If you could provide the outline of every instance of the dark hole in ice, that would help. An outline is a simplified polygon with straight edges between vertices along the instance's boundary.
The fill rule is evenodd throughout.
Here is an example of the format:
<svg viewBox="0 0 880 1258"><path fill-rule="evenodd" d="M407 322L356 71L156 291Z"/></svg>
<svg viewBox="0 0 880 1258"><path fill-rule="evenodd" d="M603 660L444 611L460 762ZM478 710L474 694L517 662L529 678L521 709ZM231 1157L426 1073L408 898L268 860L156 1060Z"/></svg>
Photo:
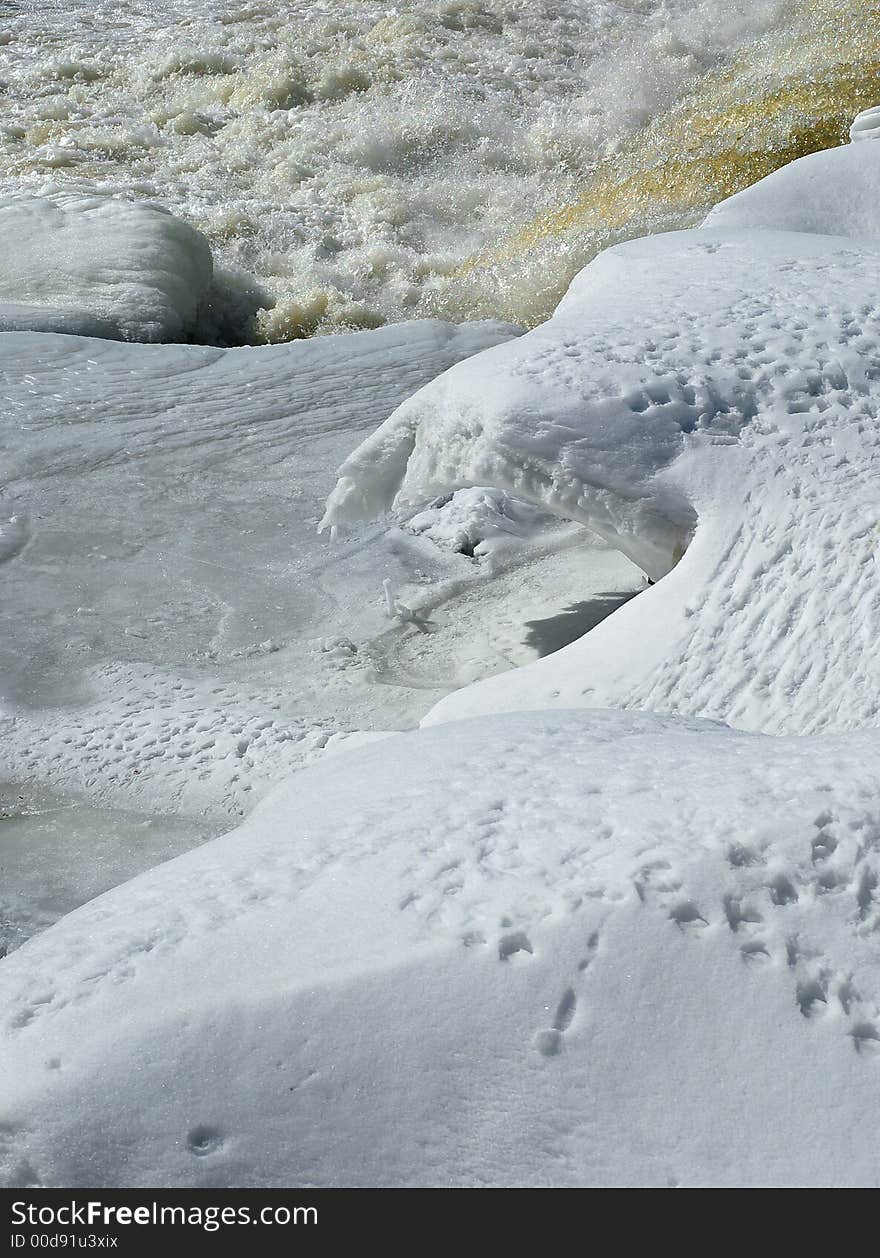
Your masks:
<svg viewBox="0 0 880 1258"><path fill-rule="evenodd" d="M542 657L552 654L580 638L589 632L640 592L631 590L622 592L603 592L588 600L570 605L560 614L545 619L526 622L527 634L524 644L535 650Z"/></svg>

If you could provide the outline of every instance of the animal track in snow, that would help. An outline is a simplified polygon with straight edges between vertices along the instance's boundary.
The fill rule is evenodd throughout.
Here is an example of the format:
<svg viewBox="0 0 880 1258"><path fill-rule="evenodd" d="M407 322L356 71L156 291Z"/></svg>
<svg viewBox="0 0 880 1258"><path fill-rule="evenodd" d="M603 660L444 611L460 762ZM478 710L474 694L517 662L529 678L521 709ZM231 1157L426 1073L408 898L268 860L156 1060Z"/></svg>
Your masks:
<svg viewBox="0 0 880 1258"><path fill-rule="evenodd" d="M782 906L798 901L798 893L790 879L783 874L778 874L768 885L768 889L773 905Z"/></svg>
<svg viewBox="0 0 880 1258"><path fill-rule="evenodd" d="M561 1051L563 1034L571 1024L575 1014L577 1005L577 998L573 988L569 987L564 992L557 1007L552 1027L537 1032L534 1038L534 1044L538 1052L547 1057L556 1055Z"/></svg>
<svg viewBox="0 0 880 1258"><path fill-rule="evenodd" d="M588 939L586 955L578 962L578 970L582 973L589 967L597 951L599 942L599 933L595 930Z"/></svg>
<svg viewBox="0 0 880 1258"><path fill-rule="evenodd" d="M804 1017L813 1017L820 1011L819 1006L823 1006L827 1010L828 998L828 975L821 969L815 976L798 982L796 986L796 999L799 1010Z"/></svg>
<svg viewBox="0 0 880 1258"><path fill-rule="evenodd" d="M558 1055L562 1048L564 1034L573 1023L577 1009L578 1001L574 985L566 987L559 999L551 1027L536 1031L533 1040L533 1046L542 1056L549 1057ZM578 972L581 976L589 967L598 949L599 941L599 932L593 932L587 942L586 954L578 963Z"/></svg>
<svg viewBox="0 0 880 1258"><path fill-rule="evenodd" d="M792 1007L808 1023L831 1016L841 1020L841 1029L860 1054L880 1054L880 1006L864 995L851 970L837 963L825 943L817 947L812 941L816 915L833 914L864 942L867 958L880 954L880 913L878 907L880 823L862 813L838 816L825 811L815 818L815 830L799 850L795 836L775 847L776 857L768 869L768 841L742 838L720 849L727 886L721 897L722 915L742 962L757 971L785 965L791 976ZM658 859L643 865L632 882L642 904L664 913L677 930L699 936L715 919L701 895L695 895L687 877L668 860ZM545 1047L554 1041L547 1033Z"/></svg>
<svg viewBox="0 0 880 1258"><path fill-rule="evenodd" d="M498 952L499 960L506 961L518 954L523 953L533 955L533 947L527 934L523 931L514 931L501 936L498 945Z"/></svg>
<svg viewBox="0 0 880 1258"><path fill-rule="evenodd" d="M203 1157L215 1152L223 1145L223 1137L219 1130L213 1127L204 1125L198 1125L189 1131L186 1142L188 1150L196 1156Z"/></svg>
<svg viewBox="0 0 880 1258"><path fill-rule="evenodd" d="M878 828L874 822L858 814L849 820L824 812L814 818L815 829L803 858L776 872L765 882L755 864L728 857L728 866L741 884L723 897L723 906L731 933L749 936L739 947L743 962L771 963L777 956L784 959L794 982L794 1006L808 1022L836 1013L845 1019L845 1029L858 1053L880 1053L880 1024L876 1007L863 997L850 972L837 969L822 948L808 943L811 914L823 912L822 901L829 901L829 911L848 917L851 929L858 930L867 941L879 923L875 913L875 895L878 882L873 855L878 847ZM844 895L853 897L847 910Z"/></svg>
<svg viewBox="0 0 880 1258"><path fill-rule="evenodd" d="M859 912L859 917L864 920L873 906L874 894L878 884L878 877L871 868L865 868L861 873L859 878L856 898Z"/></svg>
<svg viewBox="0 0 880 1258"><path fill-rule="evenodd" d="M708 921L702 914L699 909L692 900L684 899L670 907L669 916L680 930L700 930L708 926Z"/></svg>
<svg viewBox="0 0 880 1258"><path fill-rule="evenodd" d="M867 1053L875 1055L880 1054L880 1027L873 1022L863 1020L854 1024L850 1032L856 1051L860 1053Z"/></svg>
<svg viewBox="0 0 880 1258"><path fill-rule="evenodd" d="M754 963L758 962L762 963L772 960L771 955L765 943L761 939L756 939L743 944L740 948L740 953L744 961L748 963Z"/></svg>
<svg viewBox="0 0 880 1258"><path fill-rule="evenodd" d="M745 899L732 894L728 894L723 897L722 904L728 925L731 931L735 932L760 926L764 920L763 916L756 907L749 903Z"/></svg>
<svg viewBox="0 0 880 1258"><path fill-rule="evenodd" d="M642 867L633 883L641 904L658 906L665 910L669 919L683 932L700 932L709 925L708 919L694 901L682 892L682 882L673 872L670 863L663 860L658 860Z"/></svg>
<svg viewBox="0 0 880 1258"><path fill-rule="evenodd" d="M4 773L18 781L76 791L103 803L195 815L240 816L249 810L262 790L318 757L327 742L327 731L283 716L281 694L257 693L233 684L218 686L212 679L187 680L145 666L105 665L90 680L106 696L90 704L64 710L63 719L53 710L15 713L11 718L16 737L8 739Z"/></svg>

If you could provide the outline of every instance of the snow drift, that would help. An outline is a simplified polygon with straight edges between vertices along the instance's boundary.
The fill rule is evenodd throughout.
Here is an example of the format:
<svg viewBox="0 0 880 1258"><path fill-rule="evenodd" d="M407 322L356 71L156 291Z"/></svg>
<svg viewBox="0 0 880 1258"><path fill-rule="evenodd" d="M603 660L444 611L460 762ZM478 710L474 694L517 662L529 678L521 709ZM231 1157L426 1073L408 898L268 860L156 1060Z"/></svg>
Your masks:
<svg viewBox="0 0 880 1258"><path fill-rule="evenodd" d="M20 194L0 198L0 331L62 332L144 342L186 340L194 332L199 309L211 283L213 268L210 245L198 231L156 206L107 196L49 192L37 196Z"/></svg>
<svg viewBox="0 0 880 1258"><path fill-rule="evenodd" d="M306 771L275 792L240 829L80 908L1 965L3 1180L6 1185L200 1186L738 1184L877 1185L876 1132L880 1116L880 918L876 896L880 866L880 734L773 740L695 721L602 712L515 715L407 734Z"/></svg>
<svg viewBox="0 0 880 1258"><path fill-rule="evenodd" d="M820 234L844 235L859 240L876 242L880 237L880 215L877 210L880 197L880 145L858 143L806 156L784 167L716 206L707 217L704 226L711 228L779 229ZM880 110L869 111L880 133ZM874 133L864 129L855 134L861 139L870 138Z"/></svg>
<svg viewBox="0 0 880 1258"><path fill-rule="evenodd" d="M874 568L878 534L874 485L879 468L875 429L880 382L880 327L876 309L880 252L845 238L801 233L728 229L681 232L632 242L605 252L579 275L552 320L524 337L460 364L407 400L343 465L324 523L339 523L466 485L492 485L589 526L663 583L627 605L581 642L516 674L470 688L443 701L430 719L448 719L496 710L582 706L636 707L711 716L745 728L795 732L871 724L877 720L879 671L871 644L880 632L880 596Z"/></svg>

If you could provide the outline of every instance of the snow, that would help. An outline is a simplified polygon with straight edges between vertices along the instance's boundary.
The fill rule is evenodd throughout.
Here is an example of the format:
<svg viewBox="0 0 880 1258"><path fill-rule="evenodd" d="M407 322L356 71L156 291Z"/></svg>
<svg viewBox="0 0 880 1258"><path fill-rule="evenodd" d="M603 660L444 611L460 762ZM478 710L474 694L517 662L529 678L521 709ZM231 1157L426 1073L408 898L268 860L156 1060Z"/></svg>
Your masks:
<svg viewBox="0 0 880 1258"><path fill-rule="evenodd" d="M716 206L707 217L705 226L712 229L725 228L780 229L793 231L848 236L860 241L876 242L880 236L877 207L880 190L880 145L851 144L839 148L809 155L791 163ZM880 134L880 110L876 114ZM862 132L860 139L871 133Z"/></svg>
<svg viewBox="0 0 880 1258"><path fill-rule="evenodd" d="M850 136L851 142L858 142L880 137L880 107L875 106L869 109L862 111L856 116L850 129Z"/></svg>
<svg viewBox="0 0 880 1258"><path fill-rule="evenodd" d="M878 676L874 653L865 647L880 633L880 611L875 584L877 447L874 434L880 353L874 294L880 281L880 254L848 239L799 233L708 229L649 238L610 249L581 273L551 321L523 337L460 364L405 402L344 464L324 521L335 524L471 484L494 486L592 528L661 582L586 638L550 659L444 699L428 720L446 720L488 712L555 707L634 707L712 717L742 728L791 733L876 724Z"/></svg>
<svg viewBox="0 0 880 1258"><path fill-rule="evenodd" d="M131 346L74 337L9 334L0 339L0 367L4 383L4 437L9 448L1 535L4 555L15 556L4 572L8 597L0 659L0 691L12 702L37 705L81 683L83 669L106 663L187 666L280 654L291 636L347 620L340 602L347 586L353 603L365 596L369 580L382 585L376 567L364 572L356 589L358 556L370 534L348 552L316 539L315 530L326 473L359 431L372 426L403 397L453 362L513 334L505 324L453 326L424 322L346 336L257 349ZM349 568L338 593L322 590L320 569ZM394 563L387 546L377 565Z"/></svg>
<svg viewBox="0 0 880 1258"><path fill-rule="evenodd" d="M519 540L545 531L553 521L552 516L501 491L484 488L469 488L437 499L425 509L410 518L406 526L415 533L429 537L439 545L449 547L457 552L484 557L497 552L513 539Z"/></svg>
<svg viewBox="0 0 880 1258"><path fill-rule="evenodd" d="M199 232L157 206L117 198L45 190L42 195L17 194L0 198L0 331L60 332L145 342L186 340L194 333L200 307L206 297L213 273L210 245Z"/></svg>
<svg viewBox="0 0 880 1258"><path fill-rule="evenodd" d="M719 206L704 227L617 245L580 272L551 320L522 337L511 325L408 324L268 349L133 345L35 331L0 334L3 439L9 450L0 524L5 593L0 651L0 807L4 819L0 1011L0 1183L12 1186L652 1185L877 1186L880 1044L880 766L877 547L880 250L871 213L874 150L861 141L801 162ZM327 470L360 440L342 464L317 534Z"/></svg>
<svg viewBox="0 0 880 1258"><path fill-rule="evenodd" d="M0 616L0 865L0 946L11 947L92 895L236 823L274 783L315 759L388 730L411 726L449 689L532 660L575 636L640 585L628 562L582 532L496 494L436 506L415 527L405 514L353 532L337 545L315 535L330 468L408 394L461 358L511 336L517 330L503 324L452 325L429 321L275 347L134 346L70 336L0 335L0 369L5 483L0 501L0 546L4 592ZM387 620L382 587L387 578L403 606L416 609L423 624ZM482 540L472 557L446 543L463 527ZM83 836L94 836L90 861L82 865ZM50 865L52 894L37 896Z"/></svg>
<svg viewBox="0 0 880 1258"><path fill-rule="evenodd" d="M16 1185L607 1185L876 1185L880 1003L878 912L880 736L870 733L776 740L703 722L645 714L560 712L487 718L399 736L302 772L268 798L241 828L92 902L19 949L0 968L3 1016L4 1183Z"/></svg>

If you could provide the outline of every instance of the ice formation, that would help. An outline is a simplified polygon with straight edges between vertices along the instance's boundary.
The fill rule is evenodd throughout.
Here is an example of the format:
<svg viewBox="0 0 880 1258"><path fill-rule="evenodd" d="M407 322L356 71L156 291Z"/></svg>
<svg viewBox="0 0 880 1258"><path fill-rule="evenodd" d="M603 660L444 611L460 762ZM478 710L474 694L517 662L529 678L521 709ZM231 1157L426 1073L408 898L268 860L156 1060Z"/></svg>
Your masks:
<svg viewBox="0 0 880 1258"><path fill-rule="evenodd" d="M200 232L158 207L116 197L45 191L42 195L17 194L0 199L0 329L71 333L145 342L186 340L194 333L201 303L205 300L214 273L210 247Z"/></svg>
<svg viewBox="0 0 880 1258"><path fill-rule="evenodd" d="M383 570L404 587L408 571L396 551L429 569L432 550L443 578L461 558L408 535L388 539L371 529L350 548L328 545L314 533L328 474L359 432L368 431L403 398L456 361L515 334L502 324L451 325L425 321L345 336L256 349L194 346L134 346L73 336L0 335L4 406L0 430L7 450L0 544L5 599L0 616L0 700L4 715L0 776L56 790L86 790L96 801L213 816L241 815L251 796L299 765L301 753L343 722L377 720L377 701L368 714L341 674L317 668L310 649L333 630L366 636L384 627L379 607L371 623L369 599L380 597Z"/></svg>
<svg viewBox="0 0 880 1258"><path fill-rule="evenodd" d="M629 243L601 254L577 279L551 321L522 338L459 365L407 401L344 464L324 521L338 524L406 500L418 501L466 485L492 485L590 526L662 583L568 650L505 679L492 680L442 701L433 720L520 707L619 706L707 715L747 728L795 732L873 724L879 712L876 655L865 647L880 630L880 606L873 572L878 530L873 486L877 467L874 427L880 363L876 302L880 254L841 237L728 229L675 233Z"/></svg>
<svg viewBox="0 0 880 1258"><path fill-rule="evenodd" d="M554 521L550 514L499 490L477 487L442 496L407 520L406 527L412 532L430 538L438 544L469 556L492 557L511 543L545 532Z"/></svg>
<svg viewBox="0 0 880 1258"><path fill-rule="evenodd" d="M459 359L515 334L508 325L422 322L259 349L124 344L79 336L0 333L0 443L4 450L0 513L0 866L0 951L94 894L237 822L274 783L349 740L352 730L410 726L450 687L511 661L481 647L474 664L411 660L406 632L389 627L381 612L381 579L391 574L407 604L431 594L438 648L456 631L459 648L504 596L511 641L522 639L522 615L541 615L541 590L554 585L561 604L571 583L568 568L584 550L570 530L561 532L571 548L555 560L542 555L532 606L513 603L503 582L469 615L448 617L445 604L465 602L482 575L476 562L399 527L367 528L333 547L315 535L328 475L354 441L414 390ZM116 833L116 844L95 840L85 860L77 832ZM514 662L537 654L522 646Z"/></svg>
<svg viewBox="0 0 880 1258"><path fill-rule="evenodd" d="M852 142L856 142L871 139L880 138L880 106L875 106L859 113L854 120L850 130L850 138Z"/></svg>

